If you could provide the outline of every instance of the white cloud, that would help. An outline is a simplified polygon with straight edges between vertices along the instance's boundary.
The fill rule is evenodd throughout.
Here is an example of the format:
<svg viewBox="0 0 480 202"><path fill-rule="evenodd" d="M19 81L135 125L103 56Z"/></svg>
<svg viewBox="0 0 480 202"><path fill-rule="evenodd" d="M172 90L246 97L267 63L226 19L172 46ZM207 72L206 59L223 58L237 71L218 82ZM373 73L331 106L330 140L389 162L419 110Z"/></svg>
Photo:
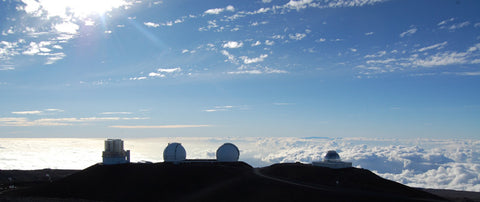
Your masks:
<svg viewBox="0 0 480 202"><path fill-rule="evenodd" d="M77 24L70 22L62 22L64 23L57 24L54 26L55 30L61 33L72 34L77 34L79 27Z"/></svg>
<svg viewBox="0 0 480 202"><path fill-rule="evenodd" d="M412 28L400 34L401 39L402 38L406 36L410 36L416 33L417 32L417 28Z"/></svg>
<svg viewBox="0 0 480 202"><path fill-rule="evenodd" d="M367 36L369 36L374 34L374 32L369 32L364 34Z"/></svg>
<svg viewBox="0 0 480 202"><path fill-rule="evenodd" d="M181 68L179 67L175 68L173 68L167 69L161 68L157 69L158 72L171 73L176 72L180 72L181 70Z"/></svg>
<svg viewBox="0 0 480 202"><path fill-rule="evenodd" d="M144 22L144 26L145 25L148 27L158 27L161 26L157 23L149 22Z"/></svg>
<svg viewBox="0 0 480 202"><path fill-rule="evenodd" d="M223 48L231 48L231 49L235 48L239 48L243 46L243 42L231 41L229 41L223 44Z"/></svg>
<svg viewBox="0 0 480 202"><path fill-rule="evenodd" d="M324 42L327 40L325 38L322 38L315 40L315 42Z"/></svg>
<svg viewBox="0 0 480 202"><path fill-rule="evenodd" d="M32 111L20 111L10 112L13 114L27 115L28 114L40 114L43 112L38 110L34 110Z"/></svg>
<svg viewBox="0 0 480 202"><path fill-rule="evenodd" d="M234 12L235 10L234 6L230 5L229 5L224 9L231 12Z"/></svg>
<svg viewBox="0 0 480 202"><path fill-rule="evenodd" d="M132 77L128 79L130 80L144 80L148 78L144 76L140 76L142 77Z"/></svg>
<svg viewBox="0 0 480 202"><path fill-rule="evenodd" d="M256 42L251 44L252 47L261 45L261 42L260 41L256 41Z"/></svg>
<svg viewBox="0 0 480 202"><path fill-rule="evenodd" d="M226 105L224 106L216 106L212 108L204 110L202 111L207 112L213 112L226 111L230 111L235 108L237 107L235 107L230 105Z"/></svg>
<svg viewBox="0 0 480 202"><path fill-rule="evenodd" d="M372 58L381 57L385 55L386 55L386 51L380 51L378 52L376 53L378 54L373 54L364 56L364 58Z"/></svg>
<svg viewBox="0 0 480 202"><path fill-rule="evenodd" d="M265 45L272 46L273 46L275 42L274 41L266 40L265 43Z"/></svg>
<svg viewBox="0 0 480 202"><path fill-rule="evenodd" d="M294 34L289 34L289 38L293 40L302 40L305 36L306 38L306 34L304 33L295 33L297 34L292 35Z"/></svg>
<svg viewBox="0 0 480 202"><path fill-rule="evenodd" d="M228 61L234 64L238 64L238 61L235 56L231 54L227 51L226 50L223 50L221 51L222 55L223 55L227 57L227 60L225 61Z"/></svg>
<svg viewBox="0 0 480 202"><path fill-rule="evenodd" d="M466 22L459 23L452 25L447 29L452 30L454 30L462 28L467 26L471 24L470 23L469 21L464 21Z"/></svg>
<svg viewBox="0 0 480 202"><path fill-rule="evenodd" d="M229 74L260 74L264 73L260 70L243 70L239 71L227 72Z"/></svg>
<svg viewBox="0 0 480 202"><path fill-rule="evenodd" d="M475 23L474 26L475 28L479 28L480 26L480 21L479 23Z"/></svg>
<svg viewBox="0 0 480 202"><path fill-rule="evenodd" d="M263 3L268 3L272 2L272 0L262 0Z"/></svg>
<svg viewBox="0 0 480 202"><path fill-rule="evenodd" d="M184 53L188 53L190 51L187 49L183 49L182 51L182 55Z"/></svg>
<svg viewBox="0 0 480 202"><path fill-rule="evenodd" d="M453 21L455 19L453 18L449 18L451 19L447 19L442 21L437 24L439 26L441 26Z"/></svg>
<svg viewBox="0 0 480 202"><path fill-rule="evenodd" d="M447 43L447 41L440 43L425 47L418 49L419 52L422 52L433 49L442 49Z"/></svg>
<svg viewBox="0 0 480 202"><path fill-rule="evenodd" d="M246 65L247 64L262 62L266 57L267 59L268 55L269 54L263 54L258 57L253 58L249 58L246 56L240 56L240 57Z"/></svg>
<svg viewBox="0 0 480 202"><path fill-rule="evenodd" d="M355 52L357 52L357 49L353 48L350 48L350 51Z"/></svg>
<svg viewBox="0 0 480 202"><path fill-rule="evenodd" d="M209 9L204 12L204 14L209 14L216 15L221 13L226 10L226 11L230 11L231 12L235 11L235 8L231 5L229 5L225 8L217 8Z"/></svg>
<svg viewBox="0 0 480 202"><path fill-rule="evenodd" d="M423 59L417 59L413 60L413 64L417 66L429 67L438 66L442 66L456 64L463 64L467 63L467 53L463 52L457 53L459 52L446 52L442 53L438 53L427 58Z"/></svg>
<svg viewBox="0 0 480 202"><path fill-rule="evenodd" d="M160 73L154 72L150 72L148 76L153 77L163 77L161 78L166 77L165 75Z"/></svg>
<svg viewBox="0 0 480 202"><path fill-rule="evenodd" d="M99 114L106 115L125 115L132 114L132 112L103 112Z"/></svg>
<svg viewBox="0 0 480 202"><path fill-rule="evenodd" d="M219 14L224 11L224 8L215 8L213 9L209 9L204 12L206 14Z"/></svg>

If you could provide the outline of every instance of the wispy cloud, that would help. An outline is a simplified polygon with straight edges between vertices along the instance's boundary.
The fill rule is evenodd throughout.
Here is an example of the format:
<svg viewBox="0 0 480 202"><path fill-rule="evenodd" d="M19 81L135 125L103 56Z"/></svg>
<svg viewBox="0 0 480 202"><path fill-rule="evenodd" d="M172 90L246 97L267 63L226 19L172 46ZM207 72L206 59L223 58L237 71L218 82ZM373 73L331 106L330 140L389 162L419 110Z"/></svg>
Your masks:
<svg viewBox="0 0 480 202"><path fill-rule="evenodd" d="M215 15L219 14L225 11L227 11L234 12L235 10L234 6L230 5L226 6L228 7L222 8L217 8L209 9L204 12L204 14L208 14Z"/></svg>
<svg viewBox="0 0 480 202"><path fill-rule="evenodd" d="M132 114L132 112L103 112L99 114L106 115L125 115Z"/></svg>
<svg viewBox="0 0 480 202"><path fill-rule="evenodd" d="M112 128L133 129L171 129L188 128L194 128L207 127L211 127L211 125L114 125L112 126L108 126Z"/></svg>
<svg viewBox="0 0 480 202"><path fill-rule="evenodd" d="M400 36L402 38L406 36L410 36L416 33L417 32L417 28L414 27L406 31L401 33Z"/></svg>
<svg viewBox="0 0 480 202"><path fill-rule="evenodd" d="M258 57L253 58L249 58L246 56L241 56L239 57L243 60L244 64L248 64L262 62L264 59L268 57L268 54L263 54Z"/></svg>
<svg viewBox="0 0 480 202"><path fill-rule="evenodd" d="M429 46L418 49L419 52L422 52L433 49L442 49L447 43L447 41L446 41L442 43L439 43Z"/></svg>
<svg viewBox="0 0 480 202"><path fill-rule="evenodd" d="M27 115L28 114L40 114L43 112L38 110L34 110L32 111L20 111L10 112L13 114Z"/></svg>
<svg viewBox="0 0 480 202"><path fill-rule="evenodd" d="M145 117L96 117L74 118L43 118L32 120L27 119L29 118L21 117L4 117L0 119L0 126L22 127L41 126L70 126L76 124L80 124L92 122L114 121L129 120L139 120L150 119Z"/></svg>

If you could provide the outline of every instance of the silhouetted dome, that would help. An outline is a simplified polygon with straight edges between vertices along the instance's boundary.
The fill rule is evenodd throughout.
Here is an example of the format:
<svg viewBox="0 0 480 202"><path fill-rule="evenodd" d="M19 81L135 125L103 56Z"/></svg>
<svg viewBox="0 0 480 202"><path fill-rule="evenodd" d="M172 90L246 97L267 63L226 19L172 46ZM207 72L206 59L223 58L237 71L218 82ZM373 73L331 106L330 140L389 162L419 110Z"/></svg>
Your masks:
<svg viewBox="0 0 480 202"><path fill-rule="evenodd" d="M163 154L164 156L164 161L167 162L171 162L184 161L186 158L186 152L183 146L179 143L169 143L167 147L165 149Z"/></svg>
<svg viewBox="0 0 480 202"><path fill-rule="evenodd" d="M238 161L240 153L238 149L234 144L230 143L226 143L224 144L218 148L216 153L217 161L226 162L231 162Z"/></svg>
<svg viewBox="0 0 480 202"><path fill-rule="evenodd" d="M324 158L324 161L340 161L340 157L336 151L332 150L328 151Z"/></svg>

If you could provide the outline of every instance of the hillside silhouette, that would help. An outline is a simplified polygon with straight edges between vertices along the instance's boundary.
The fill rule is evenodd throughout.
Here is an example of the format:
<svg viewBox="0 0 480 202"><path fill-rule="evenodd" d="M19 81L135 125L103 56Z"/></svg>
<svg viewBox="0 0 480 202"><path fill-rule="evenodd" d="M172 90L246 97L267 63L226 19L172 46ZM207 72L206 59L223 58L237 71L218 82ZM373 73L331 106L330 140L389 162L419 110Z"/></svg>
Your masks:
<svg viewBox="0 0 480 202"><path fill-rule="evenodd" d="M318 201L322 200L329 201L445 201L441 197L388 180L382 178L367 170L355 168L333 169L298 163L276 164L261 168L254 168L244 162L232 162L228 163L215 162L175 163L136 163L113 165L107 165L97 164L63 178L54 181L4 193L4 197L17 198L33 197L37 200L57 198L64 199L80 199L98 201L302 201L311 200Z"/></svg>

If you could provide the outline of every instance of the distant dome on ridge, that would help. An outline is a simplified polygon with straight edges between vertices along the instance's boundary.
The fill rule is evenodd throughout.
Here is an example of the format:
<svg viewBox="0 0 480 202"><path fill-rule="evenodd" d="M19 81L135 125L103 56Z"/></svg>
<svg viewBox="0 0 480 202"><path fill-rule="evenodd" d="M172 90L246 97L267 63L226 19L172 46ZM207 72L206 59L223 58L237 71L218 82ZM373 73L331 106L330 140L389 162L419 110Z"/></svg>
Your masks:
<svg viewBox="0 0 480 202"><path fill-rule="evenodd" d="M224 162L233 162L238 161L240 153L239 150L234 144L230 143L225 143L217 149L216 155L217 161Z"/></svg>
<svg viewBox="0 0 480 202"><path fill-rule="evenodd" d="M331 151L328 151L324 158L324 161L341 161L339 154L334 150L329 150Z"/></svg>
<svg viewBox="0 0 480 202"><path fill-rule="evenodd" d="M165 163L166 162L173 162L184 161L186 158L186 152L184 148L181 144L182 143L169 143L167 147L165 149L163 154Z"/></svg>

